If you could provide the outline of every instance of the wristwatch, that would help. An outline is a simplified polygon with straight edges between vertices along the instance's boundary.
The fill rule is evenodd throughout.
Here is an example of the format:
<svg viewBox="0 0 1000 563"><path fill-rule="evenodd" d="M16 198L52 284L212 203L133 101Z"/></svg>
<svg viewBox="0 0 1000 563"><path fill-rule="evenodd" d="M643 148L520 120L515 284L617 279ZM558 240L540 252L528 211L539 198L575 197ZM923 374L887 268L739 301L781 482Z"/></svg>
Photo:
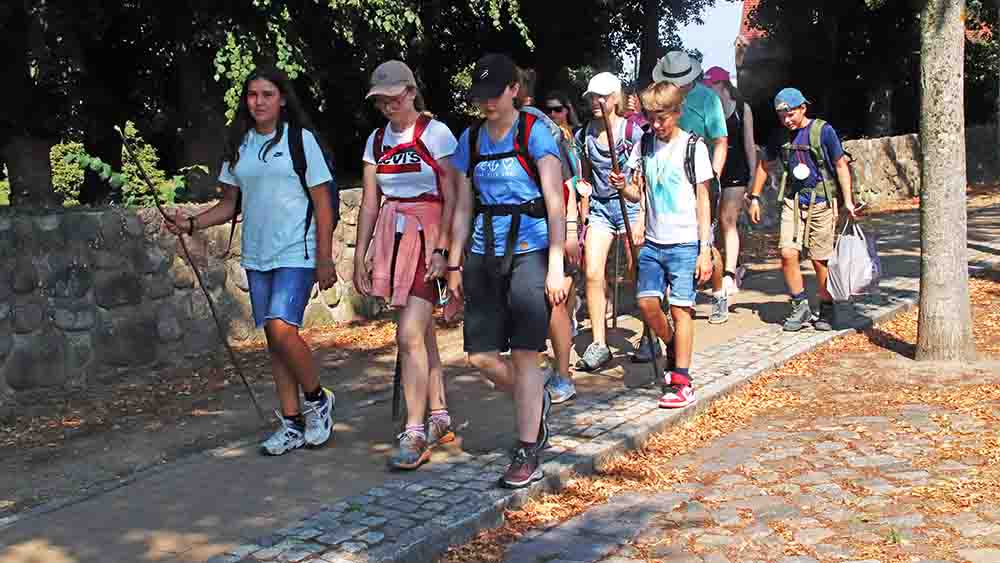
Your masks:
<svg viewBox="0 0 1000 563"><path fill-rule="evenodd" d="M752 203L758 201L760 196L755 194L748 194L748 197Z"/></svg>

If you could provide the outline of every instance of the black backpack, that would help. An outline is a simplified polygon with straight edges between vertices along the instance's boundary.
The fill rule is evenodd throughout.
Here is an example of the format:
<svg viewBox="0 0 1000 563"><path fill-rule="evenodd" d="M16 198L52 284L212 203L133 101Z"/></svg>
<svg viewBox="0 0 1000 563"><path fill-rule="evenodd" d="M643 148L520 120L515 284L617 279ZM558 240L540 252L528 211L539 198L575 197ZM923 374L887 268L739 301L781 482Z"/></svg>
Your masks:
<svg viewBox="0 0 1000 563"><path fill-rule="evenodd" d="M684 168L687 179L697 193L697 186L695 166L695 158L697 145L701 138L691 133L686 146ZM709 181L710 221L715 224L717 212L721 190L713 169L713 181ZM655 138L652 130L644 133L641 139L641 152L644 162L646 158L652 158L655 146Z"/></svg>
<svg viewBox="0 0 1000 563"><path fill-rule="evenodd" d="M299 179L307 200L305 228L303 239L305 258L309 258L307 243L308 231L313 219L314 208L306 178L307 166L303 140L303 129L299 126L290 123L287 127L288 137L287 141L294 169ZM333 178L328 184L333 218L333 228L336 229L340 219L340 204L339 191ZM237 218L240 213L242 201L242 191L237 191L236 210L231 221L231 229L229 239L229 250L231 247L237 222ZM332 176L334 172L333 160L331 155L325 150L317 137L317 142L320 146Z"/></svg>

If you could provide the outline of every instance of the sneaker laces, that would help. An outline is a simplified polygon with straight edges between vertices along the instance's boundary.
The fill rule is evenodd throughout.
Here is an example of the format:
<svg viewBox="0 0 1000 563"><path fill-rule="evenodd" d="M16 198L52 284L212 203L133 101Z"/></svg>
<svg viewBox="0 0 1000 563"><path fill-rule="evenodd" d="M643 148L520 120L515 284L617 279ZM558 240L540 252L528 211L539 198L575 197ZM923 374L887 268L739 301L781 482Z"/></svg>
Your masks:
<svg viewBox="0 0 1000 563"><path fill-rule="evenodd" d="M523 447L518 447L514 452L512 458L511 465L522 465L527 464L530 460L532 455L533 454Z"/></svg>

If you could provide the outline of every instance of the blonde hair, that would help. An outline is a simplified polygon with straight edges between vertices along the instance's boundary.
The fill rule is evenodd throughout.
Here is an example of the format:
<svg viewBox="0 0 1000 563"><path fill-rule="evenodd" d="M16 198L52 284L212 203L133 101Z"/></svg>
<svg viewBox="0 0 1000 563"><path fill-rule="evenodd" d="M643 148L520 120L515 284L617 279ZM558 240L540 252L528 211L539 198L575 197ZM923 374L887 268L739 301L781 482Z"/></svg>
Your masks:
<svg viewBox="0 0 1000 563"><path fill-rule="evenodd" d="M645 111L653 113L658 112L672 112L680 110L686 95L679 87L666 81L653 84L642 91L640 95L642 106Z"/></svg>

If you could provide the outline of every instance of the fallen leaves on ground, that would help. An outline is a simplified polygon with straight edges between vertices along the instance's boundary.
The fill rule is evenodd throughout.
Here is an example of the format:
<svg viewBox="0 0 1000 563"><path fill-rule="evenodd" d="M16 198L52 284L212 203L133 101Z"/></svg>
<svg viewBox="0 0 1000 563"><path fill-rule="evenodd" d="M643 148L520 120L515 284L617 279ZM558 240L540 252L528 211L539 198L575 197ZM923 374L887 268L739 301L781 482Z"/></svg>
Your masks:
<svg viewBox="0 0 1000 563"><path fill-rule="evenodd" d="M572 478L561 492L540 497L515 510L507 510L503 527L482 532L465 545L452 547L440 563L502 562L507 547L531 530L556 525L625 492L666 490L693 477L683 468L663 469L668 460L696 452L715 439L747 426L756 416L802 409L833 416L877 414L889 407L918 404L935 405L974 416L996 428L1000 403L1000 384L925 387L913 385L899 385L874 395L880 400L870 405L871 413L858 412L825 397L807 400L775 383L821 377L831 362L847 355L875 354L887 358L912 358L916 343L918 309L913 309L873 328L836 339L761 376L733 394L712 403L708 409L669 431L652 436L642 449L609 461L598 475ZM930 514L956 514L976 504L1000 498L1000 437L987 435L977 448L937 448L937 456L928 456L928 463L940 460L942 455L959 459L978 456L987 460L989 469L969 478L956 479L942 486L913 488L910 495L920 508ZM992 272L969 280L974 317L974 335L981 357L1000 357L1000 274ZM858 558L895 563L909 559L889 537L883 545L856 544ZM808 555L809 550L791 541L785 555ZM945 551L955 547L936 537L934 546ZM790 530L782 530L778 522L775 531L790 540ZM650 546L641 544L631 546L642 555ZM683 435L685 440L676 440L675 435ZM948 432L939 437L944 442Z"/></svg>

